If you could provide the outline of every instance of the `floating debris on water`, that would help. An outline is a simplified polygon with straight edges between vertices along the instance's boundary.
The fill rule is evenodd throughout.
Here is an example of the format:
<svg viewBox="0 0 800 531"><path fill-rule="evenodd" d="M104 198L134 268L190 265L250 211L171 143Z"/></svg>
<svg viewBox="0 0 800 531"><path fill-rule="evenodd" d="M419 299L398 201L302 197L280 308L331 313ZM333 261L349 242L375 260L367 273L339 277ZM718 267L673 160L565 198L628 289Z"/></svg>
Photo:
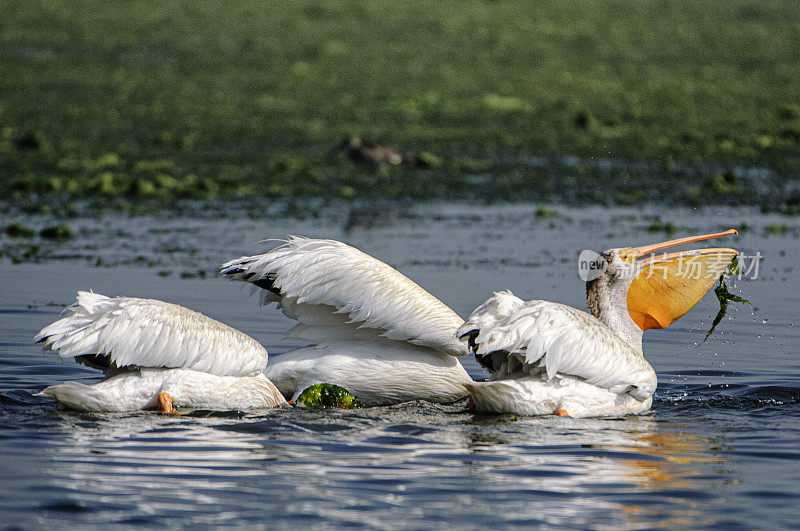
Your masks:
<svg viewBox="0 0 800 531"><path fill-rule="evenodd" d="M558 211L547 206L541 206L536 209L535 215L537 219L547 220L548 219L560 216Z"/></svg>
<svg viewBox="0 0 800 531"><path fill-rule="evenodd" d="M19 223L13 223L5 227L5 234L12 238L31 238L35 236L35 231Z"/></svg>
<svg viewBox="0 0 800 531"><path fill-rule="evenodd" d="M74 235L74 233L68 225L61 224L63 225L51 226L45 228L40 231L40 236L45 239L62 241L71 239Z"/></svg>
<svg viewBox="0 0 800 531"><path fill-rule="evenodd" d="M785 235L789 233L789 229L788 225L784 224L777 223L773 223L766 226L764 230L766 234L771 235Z"/></svg>
<svg viewBox="0 0 800 531"><path fill-rule="evenodd" d="M667 235L671 235L675 233L677 228L675 224L672 221L664 222L659 218L661 217L656 217L647 228L648 232L653 233L663 233Z"/></svg>

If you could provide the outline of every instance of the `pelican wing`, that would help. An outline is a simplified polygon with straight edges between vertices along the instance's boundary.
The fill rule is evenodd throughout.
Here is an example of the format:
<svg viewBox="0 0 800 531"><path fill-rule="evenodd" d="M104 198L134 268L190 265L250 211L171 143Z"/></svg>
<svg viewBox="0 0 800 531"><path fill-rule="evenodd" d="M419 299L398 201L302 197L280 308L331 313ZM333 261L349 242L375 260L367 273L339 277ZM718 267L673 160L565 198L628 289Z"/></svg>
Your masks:
<svg viewBox="0 0 800 531"><path fill-rule="evenodd" d="M286 315L299 321L289 336L303 338L318 344L332 337L375 337L376 333L382 337L428 347L450 355L461 356L468 354L468 348L455 337L455 331L464 322L455 312L415 283L388 265L352 247L337 241L292 236L284 244L264 254L239 258L222 265L221 273L232 278L249 282L265 290L265 302L277 301Z"/></svg>
<svg viewBox="0 0 800 531"><path fill-rule="evenodd" d="M475 310L472 313L466 322L461 326L457 332L457 337L463 339L468 337L470 349L476 348L475 340L481 329L488 329L505 320L525 305L524 301L514 295L509 290L496 292L485 302Z"/></svg>
<svg viewBox="0 0 800 531"><path fill-rule="evenodd" d="M522 303L519 299L513 300L509 292L496 294L474 312L457 332L460 338L469 338L470 345L478 360L493 372L493 378L501 378L516 372L531 373L541 371L546 379L552 379L558 374L575 376L616 393L629 393L644 400L654 392L656 384L655 372L645 359L601 322L589 314L561 304L535 300Z"/></svg>
<svg viewBox="0 0 800 531"><path fill-rule="evenodd" d="M41 330L34 339L47 348L58 351L61 358L89 356L106 356L109 362L120 368L127 366L185 368L221 376L243 376L264 371L268 358L267 351L256 341L245 334L215 320L184 307L156 300L125 297L111 298L90 292L78 292L76 303L68 308L68 315Z"/></svg>

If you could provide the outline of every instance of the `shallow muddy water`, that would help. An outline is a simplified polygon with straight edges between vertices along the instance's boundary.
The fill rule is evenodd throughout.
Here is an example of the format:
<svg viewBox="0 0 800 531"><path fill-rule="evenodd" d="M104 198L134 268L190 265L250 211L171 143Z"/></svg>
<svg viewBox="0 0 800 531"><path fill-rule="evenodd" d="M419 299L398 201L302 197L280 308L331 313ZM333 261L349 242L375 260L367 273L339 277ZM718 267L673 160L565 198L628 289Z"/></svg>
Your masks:
<svg viewBox="0 0 800 531"><path fill-rule="evenodd" d="M4 258L0 265L0 514L4 526L255 525L274 528L363 526L399 528L533 525L580 528L721 527L790 527L800 522L800 320L797 282L798 220L741 208L722 210L562 208L552 217L534 205L469 206L462 204L439 204L413 208L385 207L324 211L304 221L271 216L268 206L221 205L187 216L77 218L68 222L77 235L66 243L2 239ZM473 415L462 402L448 407L420 403L353 411L286 410L248 413L199 411L185 417L169 418L152 413L86 414L58 410L53 402L33 395L45 386L70 379L91 382L98 374L33 346L31 339L40 328L55 319L80 288L107 294L152 297L188 306L247 332L265 345L273 358L295 346L281 339L291 323L272 307L262 308L242 285L213 276L216 267L229 258L261 252L271 245L257 240L295 234L342 239L398 268L464 316L496 290L509 289L524 299L541 298L584 307L585 290L576 270L578 252L668 239L664 233L651 233L652 215L675 224L677 235L748 225L739 238L716 243L740 249L746 260L760 252L764 260L730 290L751 300L754 308L734 304L709 340L702 341L719 306L712 293L672 328L645 334L645 354L660 377L653 408L647 415L618 419L522 418ZM40 246L32 258L15 266L8 258L29 245ZM4 223L21 222L37 230L53 220L9 217ZM476 380L487 375L471 358L463 363Z"/></svg>

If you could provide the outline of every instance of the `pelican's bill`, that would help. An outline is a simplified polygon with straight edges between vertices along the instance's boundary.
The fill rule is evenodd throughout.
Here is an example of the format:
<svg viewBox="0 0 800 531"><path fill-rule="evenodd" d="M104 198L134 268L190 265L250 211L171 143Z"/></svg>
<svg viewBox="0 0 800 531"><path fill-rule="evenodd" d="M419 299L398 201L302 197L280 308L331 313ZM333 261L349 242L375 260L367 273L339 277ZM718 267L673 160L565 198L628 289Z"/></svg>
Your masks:
<svg viewBox="0 0 800 531"><path fill-rule="evenodd" d="M718 279L726 270L732 259L739 254L736 250L728 248L711 248L672 253L650 258L638 264L640 271L631 284L627 296L628 311L632 319L642 330L665 328L680 318L699 302L704 295L713 287Z"/></svg>

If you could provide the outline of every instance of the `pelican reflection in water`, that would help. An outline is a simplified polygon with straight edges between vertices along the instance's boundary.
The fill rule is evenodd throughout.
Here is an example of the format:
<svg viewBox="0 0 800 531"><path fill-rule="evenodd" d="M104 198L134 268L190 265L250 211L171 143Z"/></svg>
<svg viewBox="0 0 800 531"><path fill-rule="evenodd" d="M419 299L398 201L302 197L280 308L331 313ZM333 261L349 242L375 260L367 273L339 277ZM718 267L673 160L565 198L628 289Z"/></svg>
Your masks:
<svg viewBox="0 0 800 531"><path fill-rule="evenodd" d="M576 525L602 517L604 522L688 525L699 522L691 509L693 491L704 490L707 504L726 495L722 486L730 481L724 457L713 442L688 428L667 425L649 416L620 419L519 418L515 421L477 424L456 407L415 405L382 409L379 417L363 417L345 413L308 410L250 414L240 418L202 417L170 418L124 414L62 415L54 416L54 438L41 457L48 466L30 465L30 480L65 486L62 503L72 502L80 507L113 508L104 516L119 519L151 517L155 508L174 512L181 522L234 524L238 521L288 523L293 515L312 515L333 522L375 523L402 522L422 525L425 518L408 510L408 502L437 507L439 516L455 522L466 503L478 514L484 509L518 518L543 519L554 525ZM420 429L420 434L404 444L402 451L381 441L395 437L400 427ZM670 492L669 503L664 502L659 492ZM334 431L319 431L320 425L337 427Z"/></svg>

